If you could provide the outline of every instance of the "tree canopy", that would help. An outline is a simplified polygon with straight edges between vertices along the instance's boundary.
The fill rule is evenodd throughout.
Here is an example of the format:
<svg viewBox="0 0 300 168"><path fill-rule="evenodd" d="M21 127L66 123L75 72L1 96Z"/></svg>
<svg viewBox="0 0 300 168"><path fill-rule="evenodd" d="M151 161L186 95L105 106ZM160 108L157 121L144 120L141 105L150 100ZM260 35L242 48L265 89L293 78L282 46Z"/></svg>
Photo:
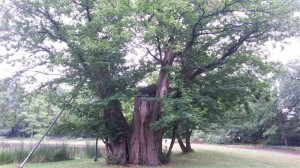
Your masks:
<svg viewBox="0 0 300 168"><path fill-rule="evenodd" d="M287 38L299 35L299 2L295 0L180 0L118 0L114 1L106 0L101 1L91 0L65 0L61 1L41 0L13 0L3 2L0 6L1 23L0 30L0 44L8 51L0 54L0 60L13 64L21 63L25 68L15 73L13 78L29 75L34 79L38 74L59 74L54 78L42 83L40 88L47 86L54 88L63 83L75 88L85 88L96 97L100 104L98 112L104 121L102 126L112 133L104 137L107 155L118 160L120 164L132 163L136 164L157 165L161 164L160 158L162 151L161 141L165 131L162 127L155 130L150 125L159 121L164 113L164 101L172 90L177 92L178 97L184 98L184 104L189 104L185 110L189 116L193 116L195 111L212 109L213 103L207 108L200 102L205 102L208 95L216 100L215 112L219 106L229 106L233 104L244 103L252 96L258 96L260 90L255 87L264 84L249 78L263 79L270 69L262 59L267 54L261 49L266 41L281 41ZM158 73L155 92L145 96L136 95L134 106L132 124L128 124L123 113L121 101L134 96L133 92L137 84L142 81L146 73L155 71ZM138 64L126 60L126 56L134 54L140 59ZM193 93L201 95L196 102L197 97L190 98ZM236 81L243 82L243 85L236 85Z"/></svg>

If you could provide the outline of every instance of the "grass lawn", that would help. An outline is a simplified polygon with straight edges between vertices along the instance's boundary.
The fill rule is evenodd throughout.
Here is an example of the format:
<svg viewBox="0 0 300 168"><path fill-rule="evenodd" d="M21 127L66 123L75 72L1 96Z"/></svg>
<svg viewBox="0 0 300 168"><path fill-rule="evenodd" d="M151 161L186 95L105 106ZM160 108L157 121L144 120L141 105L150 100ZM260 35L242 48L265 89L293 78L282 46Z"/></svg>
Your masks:
<svg viewBox="0 0 300 168"><path fill-rule="evenodd" d="M269 150L265 150L244 148L239 148L232 146L228 147L219 145L198 145L192 145L196 152L191 154L185 155L179 153L179 148L177 145L174 150L174 154L172 157L172 161L169 165L161 167L176 168L280 168L300 168L300 153L287 153ZM119 166L106 166L103 159L98 162L93 162L92 159L85 159L83 160L76 160L59 162L38 164L27 164L23 167L28 168L101 168L115 168ZM17 164L1 165L0 168L16 168ZM141 166L131 166L134 167L143 167Z"/></svg>

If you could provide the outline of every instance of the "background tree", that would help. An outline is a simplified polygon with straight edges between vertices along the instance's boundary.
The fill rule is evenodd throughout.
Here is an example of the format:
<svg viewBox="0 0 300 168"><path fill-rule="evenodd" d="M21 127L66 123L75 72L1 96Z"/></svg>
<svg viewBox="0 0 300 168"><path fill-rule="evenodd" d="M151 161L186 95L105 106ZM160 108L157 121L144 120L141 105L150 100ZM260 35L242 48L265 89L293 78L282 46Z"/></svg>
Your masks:
<svg viewBox="0 0 300 168"><path fill-rule="evenodd" d="M297 69L298 61L296 60L281 67L281 72L276 74L274 78L269 83L274 87L270 87L271 97L260 98L256 101L249 103L248 110L242 109L234 109L240 111L238 116L234 110L225 112L223 119L218 123L222 126L209 130L211 132L215 132L222 136L225 140L221 141L214 141L217 143L242 143L276 145L290 145L299 146L299 128L300 124L299 117L297 110L298 103L297 88L293 87L298 85L297 75L298 71ZM295 103L291 103L293 99ZM287 110L289 106L291 110Z"/></svg>
<svg viewBox="0 0 300 168"><path fill-rule="evenodd" d="M1 103L0 108L2 131L2 135L10 137L33 137L34 135L43 133L46 128L48 127L50 122L58 110L58 107L54 105L53 97L56 92L48 90L44 90L28 96L28 92L25 88L19 87L20 83L16 81L15 85L6 85L5 83L1 83Z"/></svg>
<svg viewBox="0 0 300 168"><path fill-rule="evenodd" d="M240 115L240 111L236 109L244 108L241 113L246 110L249 110L249 103L255 101L263 97L267 98L269 94L268 89L268 78L264 77L273 70L274 70L272 64L264 62L255 56L251 56L241 57L243 56L233 59L228 59L225 65L213 71L207 73L196 81L194 87L189 89L182 87L180 97L175 98L170 98L171 104L171 108L167 107L165 114L160 122L162 122L166 125L170 125L170 122L173 123L173 129L179 131L178 140L183 152L185 153L193 151L190 144L190 141L193 130L202 130L204 131L209 128L210 122L217 123L222 123L226 115L226 111L236 111L234 115ZM175 141L176 134L172 136ZM183 144L182 139L185 141L186 145ZM177 86L174 82L172 85ZM246 66L239 66L243 64ZM157 124L161 124L158 121Z"/></svg>
<svg viewBox="0 0 300 168"><path fill-rule="evenodd" d="M292 145L299 145L300 141L300 88L299 90L300 82L300 59L292 61L285 66L285 72L279 77L278 100L278 104L279 114L277 122L278 122L278 128L277 133L281 133L284 140L286 147L289 143L289 138Z"/></svg>
<svg viewBox="0 0 300 168"><path fill-rule="evenodd" d="M0 125L1 129L0 134L1 136L9 134L11 131L11 129L15 124L17 120L17 116L21 111L21 103L23 99L24 92L24 88L20 87L18 82L13 85L6 85L1 79L0 88Z"/></svg>

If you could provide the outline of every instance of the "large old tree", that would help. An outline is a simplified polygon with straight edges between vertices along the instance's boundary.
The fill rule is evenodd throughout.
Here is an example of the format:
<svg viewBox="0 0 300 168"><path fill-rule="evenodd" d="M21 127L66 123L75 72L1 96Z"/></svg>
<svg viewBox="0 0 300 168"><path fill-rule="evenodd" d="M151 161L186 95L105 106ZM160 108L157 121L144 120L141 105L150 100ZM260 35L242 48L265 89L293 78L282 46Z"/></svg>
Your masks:
<svg viewBox="0 0 300 168"><path fill-rule="evenodd" d="M163 107L163 98L168 94L170 76L176 74L183 87L192 87L197 84L197 78L203 76L208 72L224 64L229 57L236 58L242 56L260 54L260 46L267 41L278 41L297 35L299 26L299 12L299 2L295 0L157 0L101 0L65 0L61 1L41 0L13 0L3 2L0 7L1 15L0 39L1 47L6 47L6 54L1 53L1 59L13 64L17 62L22 63L24 68L16 73L14 77L26 75L36 76L36 73L48 74L59 73L58 77L42 84L52 86L61 83L66 83L72 86L82 86L83 84L91 90L101 103L100 114L105 120L104 126L110 133L106 135L105 142L108 156L116 158L123 165L129 162L134 164L157 165L161 164L159 157L162 151L161 141L164 133L163 129L151 129L150 125L161 118ZM148 88L146 92L140 94L136 97L132 124L127 123L123 114L120 101L131 95L130 90L141 80L148 70L158 68L159 73L156 86ZM135 66L124 58L136 49L136 55L143 58L139 65ZM146 60L142 56L141 51L146 52Z"/></svg>

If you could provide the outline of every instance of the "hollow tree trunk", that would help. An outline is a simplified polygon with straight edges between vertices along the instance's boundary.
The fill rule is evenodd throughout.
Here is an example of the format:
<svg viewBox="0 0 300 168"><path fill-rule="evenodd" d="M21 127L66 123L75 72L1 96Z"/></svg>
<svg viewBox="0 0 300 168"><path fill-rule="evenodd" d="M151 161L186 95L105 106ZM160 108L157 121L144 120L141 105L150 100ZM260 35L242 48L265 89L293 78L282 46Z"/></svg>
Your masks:
<svg viewBox="0 0 300 168"><path fill-rule="evenodd" d="M161 137L160 132L155 131L151 129L150 128L150 123L152 122L151 117L151 115L153 111L154 102L152 101L148 101L144 100L143 101L141 97L136 97L135 102L135 106L133 122L131 142L130 145L130 162L134 164L138 164L155 166L160 165L159 155L161 150L159 147L160 145L159 144L161 140Z"/></svg>
<svg viewBox="0 0 300 168"><path fill-rule="evenodd" d="M160 119L163 104L160 99L164 97L168 92L169 82L168 84L169 76L170 72L168 71L167 66L172 66L174 58L174 54L172 50L168 50L164 52L164 57L157 84L157 88L154 94L147 96L157 98L154 100L147 100L140 97L136 97L135 101L135 105L133 118L131 139L130 144L129 161L134 164L142 164L152 166L156 166L161 164L159 157L162 152L162 144L163 130L155 131L150 128L150 124Z"/></svg>

